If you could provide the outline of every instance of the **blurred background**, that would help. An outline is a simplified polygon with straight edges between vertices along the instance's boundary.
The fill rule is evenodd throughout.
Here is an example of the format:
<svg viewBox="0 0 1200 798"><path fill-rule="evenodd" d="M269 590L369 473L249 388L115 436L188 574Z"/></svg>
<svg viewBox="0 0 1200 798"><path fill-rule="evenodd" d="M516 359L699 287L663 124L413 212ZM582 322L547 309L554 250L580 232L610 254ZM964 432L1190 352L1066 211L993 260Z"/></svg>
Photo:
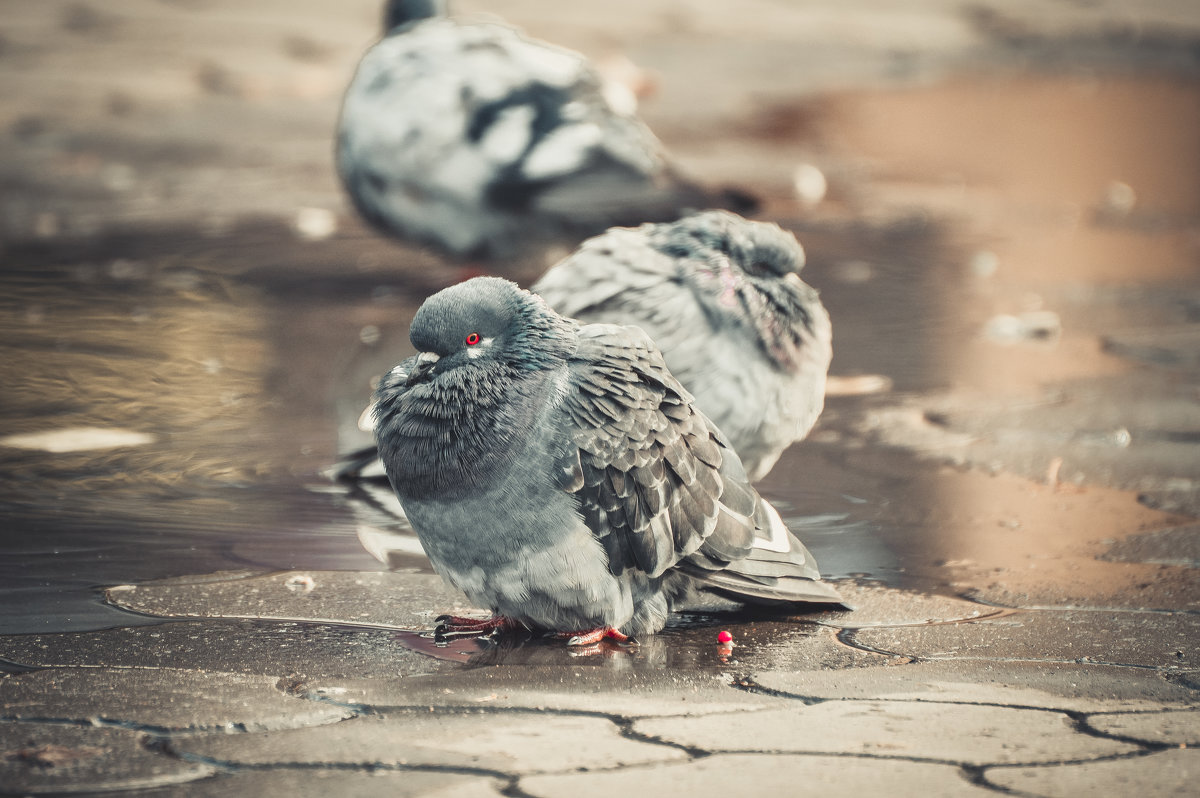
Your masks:
<svg viewBox="0 0 1200 798"><path fill-rule="evenodd" d="M1192 0L833 1L616 0L596 8L537 0L452 3L458 16L497 16L535 36L580 51L641 87L640 113L690 176L710 185L738 185L763 199L759 215L795 231L810 255L803 277L820 290L834 320L834 392L811 440L792 449L762 485L833 576L857 575L934 591L1067 598L1085 593L1169 590L1187 583L1200 556L1195 523L1200 507L1200 7ZM341 451L363 440L354 425L378 374L410 353L406 326L421 299L461 275L433 254L384 239L357 219L333 173L333 136L341 95L361 54L380 36L380 2L129 0L106 2L0 0L0 632L81 630L139 621L97 601L96 586L176 575L277 568L382 569L357 541L364 510L322 474ZM1182 529L1147 554L1129 537Z"/></svg>

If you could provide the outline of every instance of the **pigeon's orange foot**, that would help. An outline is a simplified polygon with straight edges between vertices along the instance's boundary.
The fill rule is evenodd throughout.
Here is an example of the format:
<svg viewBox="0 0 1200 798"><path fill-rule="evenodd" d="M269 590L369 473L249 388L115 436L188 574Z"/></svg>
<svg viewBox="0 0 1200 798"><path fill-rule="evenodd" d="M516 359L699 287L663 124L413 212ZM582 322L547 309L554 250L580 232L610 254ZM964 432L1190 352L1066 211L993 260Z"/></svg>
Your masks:
<svg viewBox="0 0 1200 798"><path fill-rule="evenodd" d="M612 627L602 627L588 631L559 633L559 637L567 637L567 645L574 646L586 646L595 644L607 638L623 643L630 641L630 637Z"/></svg>
<svg viewBox="0 0 1200 798"><path fill-rule="evenodd" d="M485 635L500 631L515 630L521 626L516 620L502 616L494 616L490 618L484 619L450 615L442 615L435 619L437 625L434 631L435 640L440 641L455 637Z"/></svg>

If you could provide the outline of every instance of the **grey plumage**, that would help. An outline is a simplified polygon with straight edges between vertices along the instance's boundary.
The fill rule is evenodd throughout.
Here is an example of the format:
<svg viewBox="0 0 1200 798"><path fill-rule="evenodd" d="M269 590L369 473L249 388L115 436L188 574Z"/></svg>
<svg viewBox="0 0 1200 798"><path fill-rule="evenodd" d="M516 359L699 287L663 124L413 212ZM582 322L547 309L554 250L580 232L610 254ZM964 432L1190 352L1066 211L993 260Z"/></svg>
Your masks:
<svg viewBox="0 0 1200 798"><path fill-rule="evenodd" d="M741 600L840 603L837 592L821 581L814 559L752 487L735 453L669 372L653 342L637 327L578 324L555 313L539 298L499 278L477 278L434 294L417 312L409 334L419 353L388 373L377 390L374 414L377 442L389 479L435 569L476 603L534 629L563 632L614 627L629 635L661 630L674 601L696 586Z"/></svg>
<svg viewBox="0 0 1200 798"><path fill-rule="evenodd" d="M455 257L507 259L548 243L574 244L611 226L677 218L686 209L752 202L733 193L709 195L675 173L655 136L634 116L616 111L605 98L601 80L582 55L528 38L515 29L497 23L461 23L441 15L435 0L394 0L388 5L386 36L365 54L344 97L337 138L337 167L344 184L362 216L388 234L436 247Z"/></svg>
<svg viewBox="0 0 1200 798"><path fill-rule="evenodd" d="M832 354L830 319L815 290L799 280L805 254L793 235L773 224L750 221L723 211L710 211L665 224L646 224L634 229L613 229L588 241L566 259L552 268L531 288L560 313L582 321L638 325L657 343L671 372L694 396L697 405L729 439L754 482L768 473L786 447L808 434L823 409L826 378Z"/></svg>

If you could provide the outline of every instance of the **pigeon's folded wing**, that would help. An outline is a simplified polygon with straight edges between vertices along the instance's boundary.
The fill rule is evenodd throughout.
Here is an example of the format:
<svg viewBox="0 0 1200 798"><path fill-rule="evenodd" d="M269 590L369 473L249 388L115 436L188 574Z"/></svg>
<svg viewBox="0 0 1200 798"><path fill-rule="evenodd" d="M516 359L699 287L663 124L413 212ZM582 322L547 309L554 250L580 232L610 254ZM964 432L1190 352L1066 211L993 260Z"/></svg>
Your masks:
<svg viewBox="0 0 1200 798"><path fill-rule="evenodd" d="M746 557L754 546L757 497L733 454L718 431L692 405L689 393L669 374L655 345L640 328L589 324L580 329L580 346L572 362L572 387L562 405L574 445L562 464L563 488L577 495L586 522L606 548L614 573L633 566L654 578L693 553L707 561L728 563Z"/></svg>

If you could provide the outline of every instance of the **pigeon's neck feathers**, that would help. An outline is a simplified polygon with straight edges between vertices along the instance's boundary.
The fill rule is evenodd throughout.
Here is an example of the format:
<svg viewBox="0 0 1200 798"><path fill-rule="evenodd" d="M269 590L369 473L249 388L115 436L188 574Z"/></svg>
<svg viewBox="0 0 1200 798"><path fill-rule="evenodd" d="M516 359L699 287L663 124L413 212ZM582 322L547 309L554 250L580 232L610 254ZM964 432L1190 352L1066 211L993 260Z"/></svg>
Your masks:
<svg viewBox="0 0 1200 798"><path fill-rule="evenodd" d="M400 27L409 25L422 20L446 15L445 0L389 0L385 8L384 25L384 32L388 33Z"/></svg>
<svg viewBox="0 0 1200 798"><path fill-rule="evenodd" d="M541 369L560 364L572 356L578 348L578 336L576 323L555 313L538 297L527 294L527 300L518 311L518 319L511 332L510 349L518 356L511 360L519 367L525 370Z"/></svg>

